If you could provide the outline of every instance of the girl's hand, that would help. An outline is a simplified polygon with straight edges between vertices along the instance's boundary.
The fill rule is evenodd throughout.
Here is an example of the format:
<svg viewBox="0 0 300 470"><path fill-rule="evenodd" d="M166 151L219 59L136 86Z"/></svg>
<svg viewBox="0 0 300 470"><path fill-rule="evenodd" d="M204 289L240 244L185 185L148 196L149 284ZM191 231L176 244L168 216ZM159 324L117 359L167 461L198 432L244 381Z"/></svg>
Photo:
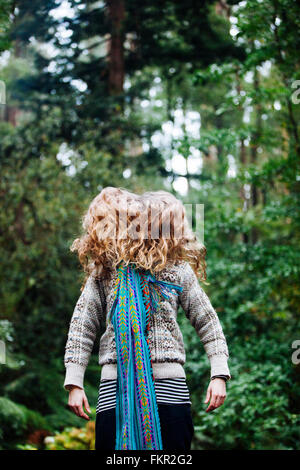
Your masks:
<svg viewBox="0 0 300 470"><path fill-rule="evenodd" d="M68 405L71 410L78 416L87 420L89 420L90 419L88 415L84 412L83 405L84 405L86 411L89 413L91 412L86 395L83 389L80 388L75 386L71 386L73 387L70 387Z"/></svg>
<svg viewBox="0 0 300 470"><path fill-rule="evenodd" d="M206 412L209 412L214 410L219 407L224 403L226 396L226 381L220 378L215 378L215 379L211 381L208 387L205 402L203 402L207 404L210 400L210 404L206 410Z"/></svg>

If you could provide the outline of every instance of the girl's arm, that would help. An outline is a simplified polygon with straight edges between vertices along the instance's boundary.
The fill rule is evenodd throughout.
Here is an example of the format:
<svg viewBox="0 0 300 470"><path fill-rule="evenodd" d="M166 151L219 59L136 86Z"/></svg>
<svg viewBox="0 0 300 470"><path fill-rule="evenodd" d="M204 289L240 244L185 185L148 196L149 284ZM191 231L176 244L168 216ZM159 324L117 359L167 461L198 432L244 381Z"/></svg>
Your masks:
<svg viewBox="0 0 300 470"><path fill-rule="evenodd" d="M189 263L186 263L184 268L183 285L183 289L179 296L179 301L187 316L200 338L210 362L211 368L211 381L208 387L205 402L208 406L206 410L208 412L212 411L220 406L224 403L226 396L226 380L217 377L224 376L229 380L231 377L227 362L229 354L227 344L218 316L205 292L201 287L195 274Z"/></svg>
<svg viewBox="0 0 300 470"><path fill-rule="evenodd" d="M183 279L183 289L179 296L179 301L187 317L196 331L203 345L210 362L211 368L211 378L214 376L224 375L230 378L230 372L227 364L228 356L228 350L226 340L218 316L205 292L201 287L195 274L189 263L185 263Z"/></svg>
<svg viewBox="0 0 300 470"><path fill-rule="evenodd" d="M65 351L64 361L66 369L66 373L64 385L66 389L77 387L83 389L83 385L85 370L88 364L90 356L92 350L96 335L103 317L103 310L100 297L98 283L91 275L87 281L77 302L71 319Z"/></svg>

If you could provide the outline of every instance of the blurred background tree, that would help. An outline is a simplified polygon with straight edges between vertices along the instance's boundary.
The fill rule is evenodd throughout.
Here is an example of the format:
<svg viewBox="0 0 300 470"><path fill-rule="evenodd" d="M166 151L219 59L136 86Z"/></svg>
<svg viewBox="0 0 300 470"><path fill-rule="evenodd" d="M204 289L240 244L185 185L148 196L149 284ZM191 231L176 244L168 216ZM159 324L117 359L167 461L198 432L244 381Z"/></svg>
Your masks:
<svg viewBox="0 0 300 470"><path fill-rule="evenodd" d="M92 427L85 428L78 434L74 427L84 427L80 420L66 409L67 396L63 388L63 355L69 321L79 293L81 277L77 260L69 251L69 246L80 230L80 218L92 198L105 186L122 186L138 192L163 188L174 193L185 202L205 204L205 242L208 252L208 286L204 286L218 313L228 340L232 375L226 405L207 416L203 402L209 377L208 364L198 338L181 311L179 317L187 351L186 369L192 396L196 432L193 444L194 449L296 449L299 445L299 366L291 363L292 343L299 338L299 171L299 112L297 88L299 78L299 4L293 0L209 1L159 1L112 0L101 2L55 0L45 1L0 1L0 78L6 85L6 106L1 106L0 136L1 168L1 307L0 334L6 345L6 364L1 365L0 406L0 447L5 448L90 448ZM90 403L96 403L100 371L94 353L86 375L86 385Z"/></svg>

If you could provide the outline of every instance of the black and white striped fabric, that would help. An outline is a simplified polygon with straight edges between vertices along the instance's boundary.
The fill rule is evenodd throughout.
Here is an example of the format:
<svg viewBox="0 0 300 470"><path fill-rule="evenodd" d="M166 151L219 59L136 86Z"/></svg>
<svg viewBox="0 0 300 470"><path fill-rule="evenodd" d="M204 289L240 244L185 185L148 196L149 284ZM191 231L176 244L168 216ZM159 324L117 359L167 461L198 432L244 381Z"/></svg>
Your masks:
<svg viewBox="0 0 300 470"><path fill-rule="evenodd" d="M157 379L154 381L157 403L168 404L191 404L189 390L187 386L185 378L174 378L170 379ZM98 400L96 410L97 413L116 407L116 388L117 380L115 379L100 380Z"/></svg>

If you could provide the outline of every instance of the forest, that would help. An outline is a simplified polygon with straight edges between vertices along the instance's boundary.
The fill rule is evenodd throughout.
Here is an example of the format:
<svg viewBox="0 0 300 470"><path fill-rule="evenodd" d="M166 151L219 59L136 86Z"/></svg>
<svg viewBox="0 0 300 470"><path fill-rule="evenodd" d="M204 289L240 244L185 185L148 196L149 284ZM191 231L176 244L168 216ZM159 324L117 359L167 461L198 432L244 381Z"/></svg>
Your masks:
<svg viewBox="0 0 300 470"><path fill-rule="evenodd" d="M204 241L207 251L207 282L203 286L219 316L229 346L231 379L224 405L212 413L206 413L204 401L209 379L209 364L199 339L181 309L178 320L183 333L187 358L185 369L191 394L195 433L192 445L193 450L299 450L300 412L300 308L299 263L300 219L299 215L300 183L299 163L300 155L300 4L295 0L163 0L99 0L0 0L0 217L1 283L0 292L0 450L94 450L94 420L100 375L96 343L86 374L85 386L93 417L87 424L67 408L67 392L63 389L64 373L63 357L70 319L79 294L83 275L78 260L69 248L81 230L81 218L91 200L106 186L124 187L138 193L162 189L171 192L185 204L204 204Z"/></svg>

